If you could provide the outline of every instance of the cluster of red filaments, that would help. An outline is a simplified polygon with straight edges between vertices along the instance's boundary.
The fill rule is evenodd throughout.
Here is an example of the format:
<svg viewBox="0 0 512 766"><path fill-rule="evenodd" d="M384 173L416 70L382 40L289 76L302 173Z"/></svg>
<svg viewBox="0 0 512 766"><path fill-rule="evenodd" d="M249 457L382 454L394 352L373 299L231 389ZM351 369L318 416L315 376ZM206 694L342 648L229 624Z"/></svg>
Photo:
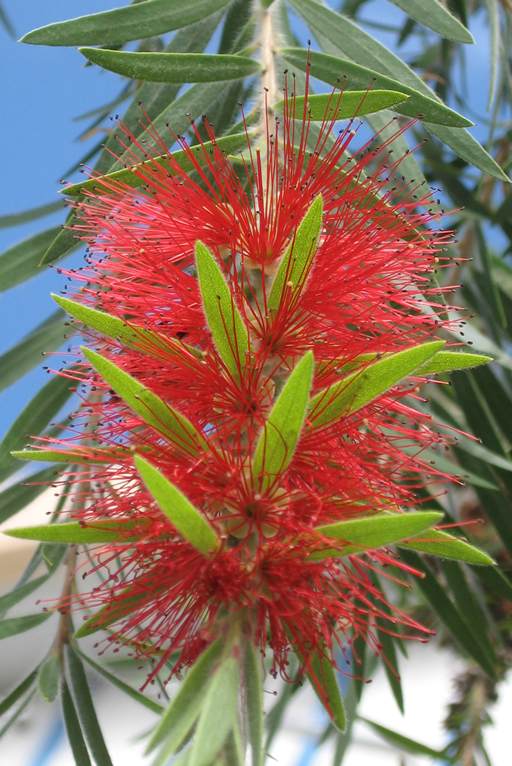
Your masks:
<svg viewBox="0 0 512 766"><path fill-rule="evenodd" d="M148 457L212 523L223 543L217 553L205 557L179 536L146 491L128 455L114 465L94 465L74 472L74 517L91 526L104 518L144 519L145 534L137 543L104 545L93 552L101 581L78 600L89 609L100 608L111 633L107 641L134 645L140 653L156 658L155 671L177 653L177 667L190 663L235 613L247 613L255 641L272 650L276 667L286 674L287 652L293 642L305 658L311 650L332 651L333 636L364 637L377 647L375 627L407 637L429 632L385 600L381 579L400 583L408 568L388 550L316 561L311 555L319 548L314 526L417 504L417 491L443 478L421 459L422 451L443 440L415 403L421 378L395 388L353 414L319 429L305 426L289 468L262 489L250 479L247 463L280 385L306 351L313 350L315 362L313 394L340 379L340 369L365 369L364 355L399 351L433 338L447 322L441 290L430 281L451 235L427 228L438 215L428 211L429 195L410 197L400 177L400 157L392 157L393 140L374 140L348 154L356 142L353 123L336 135L330 122L317 126L315 147L307 114L295 115L291 108L259 147L247 132L247 145L236 163L223 154L206 124L212 145L180 143L188 164L187 170L168 152L168 143L147 126L143 141L124 131L119 152L125 164L147 160L137 171L138 187L103 178L78 206L81 222L74 229L88 244L88 266L71 274L80 284L75 299L158 334L181 353L147 347L146 353L91 334L93 346L191 420L210 445L197 456L185 453L136 416L83 361L78 379L84 384L84 406L75 414L73 434L57 444L91 453L95 447L83 447L84 436L101 448L125 446ZM234 376L219 357L207 326L194 267L194 248L198 239L210 249L222 269L249 332L250 354ZM323 203L323 228L311 271L300 291L286 292L277 312L268 311L269 286L286 247L292 243L299 223L319 194ZM165 162L150 159L165 154Z"/></svg>

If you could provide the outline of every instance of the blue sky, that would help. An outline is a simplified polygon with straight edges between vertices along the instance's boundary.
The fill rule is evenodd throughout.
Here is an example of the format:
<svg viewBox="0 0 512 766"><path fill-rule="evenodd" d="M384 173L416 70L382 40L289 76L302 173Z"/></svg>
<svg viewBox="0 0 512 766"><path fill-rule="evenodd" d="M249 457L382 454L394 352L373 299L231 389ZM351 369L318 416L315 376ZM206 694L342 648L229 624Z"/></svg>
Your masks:
<svg viewBox="0 0 512 766"><path fill-rule="evenodd" d="M115 75L103 72L94 67L86 67L80 54L75 49L20 45L0 29L0 63L4 72L2 96L4 118L0 125L2 153L2 196L0 214L12 213L54 200L59 186L59 178L99 137L82 143L76 140L86 123L72 121L75 116L110 100L119 90L119 80ZM47 270L20 287L0 295L0 353L11 346L54 309L47 293L58 289L62 279L52 270ZM73 4L66 0L3 0L18 35L38 26L75 15L108 9L117 3L112 0L76 0ZM487 94L488 68L487 32L479 22L473 30L478 44L470 49L468 57L472 105L478 112L484 113ZM0 433L4 431L23 405L46 379L41 369L32 372L1 394ZM63 218L59 214L15 229L0 229L0 252L33 233L56 224ZM374 0L365 7L363 16L389 23L404 17L397 8L385 0ZM392 43L392 36L376 30L371 32L388 44ZM487 131L475 128L482 140Z"/></svg>

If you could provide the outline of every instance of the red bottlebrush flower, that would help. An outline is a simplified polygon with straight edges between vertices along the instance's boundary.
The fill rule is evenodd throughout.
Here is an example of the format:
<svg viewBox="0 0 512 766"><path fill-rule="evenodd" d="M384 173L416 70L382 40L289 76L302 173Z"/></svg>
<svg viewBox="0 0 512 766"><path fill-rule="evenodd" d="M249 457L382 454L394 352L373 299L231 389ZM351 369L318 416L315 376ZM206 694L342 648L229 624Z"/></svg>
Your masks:
<svg viewBox="0 0 512 766"><path fill-rule="evenodd" d="M92 530L114 520L142 522L136 541L122 537L97 549L95 567L108 573L101 583L77 598L84 607L101 607L87 629L110 626L109 642L133 642L141 654L159 657L154 672L178 651L177 668L191 662L234 612L246 615L255 641L274 652L275 667L286 673L287 651L294 644L306 664L313 651L331 655L333 641L363 635L377 646L374 628L396 632L398 623L415 635L429 632L387 602L375 576L382 566L409 569L385 547L352 542L347 527L336 536L331 525L408 508L417 503L416 490L443 477L420 459L422 451L442 440L428 417L412 406L422 379L420 360L364 400L359 392L381 361L436 338L439 327L447 323L441 292L429 282L451 234L426 228L438 215L424 211L430 196L408 201L399 181L400 159L389 161L388 146L371 141L347 155L355 140L352 124L333 137L333 125L325 121L310 152L311 128L306 112L298 122L291 107L258 149L248 133L242 161L234 163L218 147L207 124L212 144L192 149L179 140L191 173L167 150L164 140L152 135L159 158L134 168L130 182L100 177L77 206L80 222L74 229L89 245L88 268L72 274L81 284L76 297L86 309L98 309L125 322L90 336L101 357L89 354L79 378L96 391L76 414L74 435L52 445L73 450L78 462L91 462L75 475L74 518ZM165 516L132 463L134 451L148 460L181 497ZM174 513L181 502L199 512L217 543L205 552L194 537L184 534ZM309 351L314 355L312 384L295 373ZM149 153L126 132L125 152L131 147ZM86 324L96 324L76 307L70 311ZM119 383L123 371L136 380ZM300 414L283 416L285 405ZM84 436L96 446L79 446Z"/></svg>

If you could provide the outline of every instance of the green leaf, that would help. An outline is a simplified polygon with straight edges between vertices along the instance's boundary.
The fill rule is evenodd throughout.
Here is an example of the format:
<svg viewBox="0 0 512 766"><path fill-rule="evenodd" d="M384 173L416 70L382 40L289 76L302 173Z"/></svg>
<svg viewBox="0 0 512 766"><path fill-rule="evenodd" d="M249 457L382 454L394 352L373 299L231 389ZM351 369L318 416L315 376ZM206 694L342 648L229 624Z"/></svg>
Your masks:
<svg viewBox="0 0 512 766"><path fill-rule="evenodd" d="M36 614L19 616L18 617L8 618L0 621L0 639L4 639L27 631L41 624L49 618L53 613L49 611Z"/></svg>
<svg viewBox="0 0 512 766"><path fill-rule="evenodd" d="M368 366L364 369L353 373L315 395L311 401L311 412L310 416L313 428L317 428L354 413L374 400L415 372L435 355L444 345L444 341L433 341L390 355Z"/></svg>
<svg viewBox="0 0 512 766"><path fill-rule="evenodd" d="M42 254L44 253L59 231L61 227L53 227L28 238L10 248L0 255L0 292L5 291L27 280L41 272L39 266Z"/></svg>
<svg viewBox="0 0 512 766"><path fill-rule="evenodd" d="M247 725L248 739L251 746L252 756L252 766L263 766L265 755L263 743L264 739L264 711L263 688L264 681L263 666L263 659L260 651L251 641L246 644L244 671L247 717Z"/></svg>
<svg viewBox="0 0 512 766"><path fill-rule="evenodd" d="M206 449L207 445L202 435L186 417L168 405L149 389L127 373L122 370L111 361L90 349L82 348L83 352L87 359L103 379L125 403L132 410L150 426L163 435L179 449L189 455L197 455L202 449Z"/></svg>
<svg viewBox="0 0 512 766"><path fill-rule="evenodd" d="M347 724L345 708L333 666L330 660L316 651L311 653L306 659L302 653L292 631L289 631L294 648L305 668L306 673L318 698L322 704L336 728L341 732L345 731Z"/></svg>
<svg viewBox="0 0 512 766"><path fill-rule="evenodd" d="M0 615L2 615L47 581L53 572L53 570L35 579L17 586L11 591L6 593L0 597Z"/></svg>
<svg viewBox="0 0 512 766"><path fill-rule="evenodd" d="M65 325L63 312L59 310L46 319L32 331L23 337L20 342L11 348L0 357L0 391L10 386L34 367L41 363L43 354L56 350L64 341L69 330Z"/></svg>
<svg viewBox="0 0 512 766"><path fill-rule="evenodd" d="M147 0L138 3L104 12L97 13L47 25L29 32L21 38L21 42L32 44L57 46L106 45L114 46L133 40L150 37L187 26L213 13L227 4L228 0L190 0L185 4L170 0Z"/></svg>
<svg viewBox="0 0 512 766"><path fill-rule="evenodd" d="M435 356L417 370L417 375L424 375L432 373L440 373L472 368L489 363L493 361L492 357L485 355L462 352L458 352L440 351L435 354Z"/></svg>
<svg viewBox="0 0 512 766"><path fill-rule="evenodd" d="M72 394L72 389L76 384L67 377L55 375L40 390L18 416L5 435L0 445L0 480L7 478L12 472L18 468L17 458L12 456L11 453L23 446L30 437L41 433L44 429L57 414Z"/></svg>
<svg viewBox="0 0 512 766"><path fill-rule="evenodd" d="M441 620L451 633L456 642L470 655L491 678L495 676L495 669L487 654L473 635L464 618L446 593L446 589L440 583L426 562L410 550L402 550L402 558L410 565L423 573L423 577L413 577L413 581L432 607L436 616Z"/></svg>
<svg viewBox="0 0 512 766"><path fill-rule="evenodd" d="M33 686L36 680L38 669L33 670L27 677L23 679L19 685L0 701L0 716L6 713L18 700L21 696Z"/></svg>
<svg viewBox="0 0 512 766"><path fill-rule="evenodd" d="M444 750L434 750L428 746L411 739L377 723L358 715L358 719L362 721L386 741L400 750L413 754L426 756L437 759L444 760L445 756Z"/></svg>
<svg viewBox="0 0 512 766"><path fill-rule="evenodd" d="M91 766L91 763L74 704L69 689L65 680L63 678L61 690L63 717L69 742L76 766Z"/></svg>
<svg viewBox="0 0 512 766"><path fill-rule="evenodd" d="M45 701L50 702L54 701L58 693L61 668L58 654L52 652L42 663L39 668L37 678L39 691L41 696Z"/></svg>
<svg viewBox="0 0 512 766"><path fill-rule="evenodd" d="M201 708L187 762L187 766L208 766L221 749L236 721L240 680L240 670L237 658L233 656L228 656L223 659L209 684L204 692Z"/></svg>
<svg viewBox="0 0 512 766"><path fill-rule="evenodd" d="M499 6L496 0L486 0L486 4L489 21L490 43L491 52L490 59L490 65L491 69L490 73L489 92L487 107L490 110L495 100L502 57L504 52L501 38Z"/></svg>
<svg viewBox="0 0 512 766"><path fill-rule="evenodd" d="M268 299L268 306L271 311L277 311L285 295L288 299L287 303L293 304L300 295L309 275L315 256L321 231L323 206L322 198L319 194L313 202L298 227L292 241L281 258L277 272L273 281Z"/></svg>
<svg viewBox="0 0 512 766"><path fill-rule="evenodd" d="M51 294L52 299L67 313L87 327L96 330L106 337L114 339L127 346L162 359L162 354L165 353L183 358L185 350L196 355L195 349L158 333L144 328L115 316L61 296Z"/></svg>
<svg viewBox="0 0 512 766"><path fill-rule="evenodd" d="M169 162L169 155L165 154L153 158L127 168L123 168L101 176L96 176L86 181L62 188L63 193L70 196L79 196L85 191L99 191L104 189L103 183L119 182L134 187L144 186L145 181L144 170L153 166L162 166L172 174L173 170ZM215 147L227 152L234 152L239 149L246 146L251 135L250 130L246 133L239 133L219 137L212 141L205 142L201 145L190 147L189 151L182 150L170 153L173 163L175 162L184 170L188 172L195 168L190 154L199 165L203 164L210 155Z"/></svg>
<svg viewBox="0 0 512 766"><path fill-rule="evenodd" d="M205 690L212 676L219 661L223 646L223 641L219 638L205 650L187 673L184 680L181 684L175 697L165 711L149 741L146 752L151 753L155 748L163 743L165 744L165 751L169 756L181 747L199 715Z"/></svg>
<svg viewBox="0 0 512 766"><path fill-rule="evenodd" d="M346 17L312 0L291 0L291 4L301 15L311 28L322 45L328 43L331 49L345 58L388 75L418 91L429 98L439 100L437 96L428 86L421 77L412 70L403 60ZM425 124L425 128L453 149L458 155L484 172L501 180L509 181L508 177L494 160L468 131L431 124Z"/></svg>
<svg viewBox="0 0 512 766"><path fill-rule="evenodd" d="M62 200L57 200L57 201L35 207L23 212L4 215L0 216L0 228L7 228L20 225L49 215L64 208L64 204Z"/></svg>
<svg viewBox="0 0 512 766"><path fill-rule="evenodd" d="M160 715L164 712L164 708L160 704L144 695L129 685L124 682L115 675L111 673L104 667L95 662L94 660L79 650L75 649L76 653L100 675L130 697L158 715Z"/></svg>
<svg viewBox="0 0 512 766"><path fill-rule="evenodd" d="M146 487L163 513L184 539L205 556L213 553L219 548L220 540L215 530L200 511L192 505L182 492L165 477L158 469L145 459L137 455L135 459L135 465Z"/></svg>
<svg viewBox="0 0 512 766"><path fill-rule="evenodd" d="M256 73L260 68L258 62L253 59L239 55L184 53L114 51L97 48L79 48L80 52L90 61L106 69L136 80L175 83L198 82L215 82L241 79Z"/></svg>
<svg viewBox="0 0 512 766"><path fill-rule="evenodd" d="M317 560L331 556L343 556L393 544L425 531L439 522L444 517L442 513L434 511L423 511L419 512L408 512L399 514L389 513L380 513L375 515L327 524L315 528L315 532L327 537L347 543L346 547L324 551L313 554L310 558Z"/></svg>
<svg viewBox="0 0 512 766"><path fill-rule="evenodd" d="M489 555L465 541L460 539L440 530L431 530L424 534L407 541L399 543L399 547L410 549L440 557L464 562L469 564L485 566L493 565L496 563Z"/></svg>
<svg viewBox="0 0 512 766"><path fill-rule="evenodd" d="M293 457L304 423L313 376L314 362L313 354L310 350L299 361L287 379L273 406L257 441L252 460L251 473L254 481L258 482L261 491L266 491L287 468Z"/></svg>
<svg viewBox="0 0 512 766"><path fill-rule="evenodd" d="M57 234L46 250L42 254L39 264L40 267L51 264L65 257L81 247L83 243L78 239L75 231L71 228L74 224L76 215L74 211L71 211L67 218L64 226L61 226Z"/></svg>
<svg viewBox="0 0 512 766"><path fill-rule="evenodd" d="M393 111L412 117L418 117L427 122L456 127L463 127L473 124L461 115L450 109L434 98L428 97L411 87L367 67L355 63L349 60L321 53L307 51L300 48L284 48L281 52L286 61L304 71L310 66L311 75L334 86L341 87L358 88L373 87L398 92L410 96L407 100L395 106Z"/></svg>
<svg viewBox="0 0 512 766"><path fill-rule="evenodd" d="M135 519L128 517L113 519L98 519L90 524L75 522L66 522L54 524L19 528L5 530L4 534L14 538L66 544L98 544L111 542L126 544L139 540L146 534L149 522L144 519Z"/></svg>
<svg viewBox="0 0 512 766"><path fill-rule="evenodd" d="M398 640L388 634L383 626L386 624L384 620L377 620L377 635L380 645L383 659L382 662L387 680L396 703L401 713L404 714L404 698L399 665L396 646Z"/></svg>
<svg viewBox="0 0 512 766"><path fill-rule="evenodd" d="M15 460L43 462L47 462L85 464L110 464L115 463L132 456L132 452L124 448L103 448L95 447L79 448L78 449L52 450L45 450L39 449L15 450L10 453Z"/></svg>
<svg viewBox="0 0 512 766"><path fill-rule="evenodd" d="M391 0L394 4L400 8L411 18L436 32L444 38L455 42L471 44L475 42L473 37L467 28L443 5L437 0Z"/></svg>
<svg viewBox="0 0 512 766"><path fill-rule="evenodd" d="M69 670L70 682L80 722L92 755L97 766L113 766L98 722L85 672L81 660L69 645L66 649L66 657Z"/></svg>
<svg viewBox="0 0 512 766"><path fill-rule="evenodd" d="M209 329L218 352L227 368L234 377L239 378L244 367L249 349L249 342L247 328L236 304L230 289L213 255L205 245L198 241L195 248L197 273L204 311Z"/></svg>
<svg viewBox="0 0 512 766"><path fill-rule="evenodd" d="M401 92L386 90L344 90L338 95L327 94L311 95L307 96L307 113L310 120L315 121L323 121L348 119L358 117L392 107L408 99L407 95ZM305 97L299 96L293 99L288 99L288 107L294 110L295 115L302 115L305 101ZM275 107L277 112L282 112L284 107L287 102L284 100L277 103Z"/></svg>
<svg viewBox="0 0 512 766"><path fill-rule="evenodd" d="M16 484L10 486L0 494L0 523L4 522L31 502L50 486L51 482L59 474L61 469L51 467L25 478Z"/></svg>

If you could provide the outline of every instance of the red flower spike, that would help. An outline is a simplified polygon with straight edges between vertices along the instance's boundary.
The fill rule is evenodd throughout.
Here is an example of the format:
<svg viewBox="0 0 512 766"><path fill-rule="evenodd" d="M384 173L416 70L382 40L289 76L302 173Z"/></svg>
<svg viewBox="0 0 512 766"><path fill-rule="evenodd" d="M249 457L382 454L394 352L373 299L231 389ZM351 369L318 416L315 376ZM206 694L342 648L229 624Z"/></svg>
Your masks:
<svg viewBox="0 0 512 766"><path fill-rule="evenodd" d="M298 650L307 668L311 657L361 636L378 650L375 626L394 635L422 637L430 632L406 614L386 602L374 579L381 566L412 571L386 548L344 558L309 559L320 545L315 527L384 511L412 508L418 488L449 478L421 460L422 451L443 441L429 419L410 405L422 377L396 385L354 412L314 431L306 405L290 437L288 416L275 416L279 399L301 357L315 360L311 396L355 372L362 374L376 357L433 340L448 321L441 288L431 286L431 274L443 263L442 247L451 241L451 233L425 228L439 216L424 210L430 199L408 200L399 180L400 159L389 163L390 140L381 145L372 140L348 155L356 140L352 122L336 136L329 120L320 126L316 146L308 152L311 136L307 113L297 116L289 105L260 149L249 140L243 163L233 164L216 145L192 149L178 139L195 174L188 174L170 152L164 164L150 161L134 170L139 188L101 176L77 207L76 233L89 244L88 268L73 275L79 283L78 300L169 341L173 353L165 353L90 333L95 348L204 432L207 448L193 454L178 449L155 425L155 412L148 422L128 406L121 387L114 391L90 370L89 382L98 391L74 416L74 435L55 444L76 449L81 436L103 448L124 447L145 457L202 514L220 540L219 548L207 556L196 550L160 512L128 457L113 465L93 465L71 477L76 486L73 517L87 524L106 518L150 518L147 534L135 543L108 544L96 550L94 568L107 574L99 585L75 598L78 606L101 609L83 631L109 625L108 643L133 643L140 655L157 657L150 678L178 651L176 670L191 663L236 612L248 615L254 641L273 652L275 670L286 676L291 632L300 643ZM149 152L124 128L123 150ZM265 452L267 441L278 456L280 468L271 467ZM153 134L157 154L166 141ZM178 342L194 350L179 353ZM214 143L213 131L206 122L206 133ZM301 390L308 399L309 380Z"/></svg>

